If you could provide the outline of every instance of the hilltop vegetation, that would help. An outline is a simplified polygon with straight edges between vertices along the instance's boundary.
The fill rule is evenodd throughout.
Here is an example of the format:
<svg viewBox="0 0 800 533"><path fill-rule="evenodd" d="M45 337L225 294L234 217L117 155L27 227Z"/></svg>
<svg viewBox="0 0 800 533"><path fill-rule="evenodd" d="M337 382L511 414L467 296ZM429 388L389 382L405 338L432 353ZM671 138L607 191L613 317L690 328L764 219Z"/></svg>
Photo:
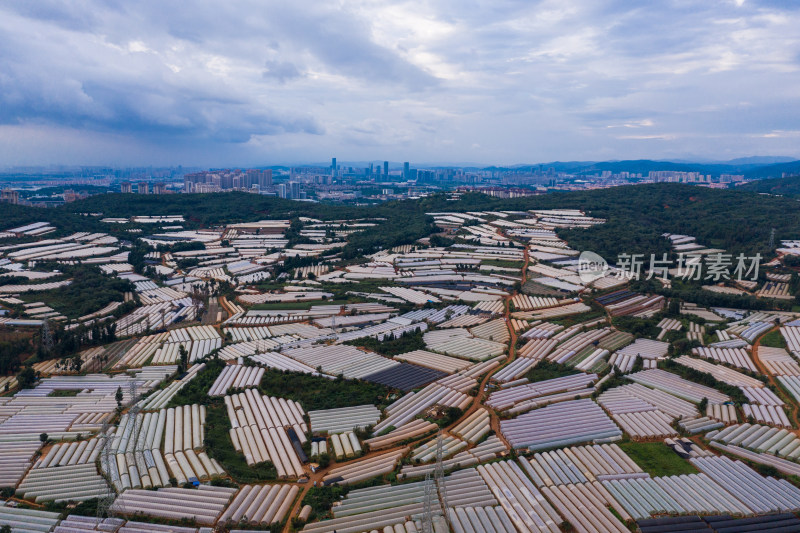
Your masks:
<svg viewBox="0 0 800 533"><path fill-rule="evenodd" d="M372 207L363 207L292 201L273 197L237 192L217 194L143 195L124 195L120 194L100 195L63 207L78 212L102 212L105 216L128 217L139 215L182 215L186 218L188 227L199 227L265 219L293 219L301 216L316 218L326 221L349 221L366 218L374 219L378 226L370 230L352 235L344 251L344 258L351 258L386 248L410 243L431 233L433 229L428 218L420 210L409 209L409 205L393 202Z"/></svg>
<svg viewBox="0 0 800 533"><path fill-rule="evenodd" d="M747 192L732 190L717 190L678 184L654 184L622 187L563 195L564 205L580 205L594 216L607 219L607 223L584 230L573 230L561 232L574 248L585 250L594 250L608 259L614 259L620 253L662 253L668 251L668 242L660 236L665 232L692 235L703 245L724 249L732 253L769 255L768 243L771 229L776 228L776 239L795 237L800 233L800 213L796 202L786 198L767 197ZM553 195L554 199L562 195Z"/></svg>
<svg viewBox="0 0 800 533"><path fill-rule="evenodd" d="M621 253L663 253L669 250L668 241L661 236L665 232L693 235L704 245L721 248L733 253L769 255L767 246L771 229L776 227L776 240L800 236L800 211L795 199L761 195L748 190L716 190L688 185L663 183L617 187L601 190L566 192L514 199L499 199L480 194L464 194L459 201L448 201L444 193L416 201L397 201L369 207L299 202L244 193L166 195L162 196L109 194L96 196L47 211L47 218L65 231L96 231L99 225L105 231L118 231L113 225L101 224L96 217L77 215L86 212L99 213L111 217L130 217L136 215L184 215L187 219L186 227L200 227L226 223L264 219L290 219L303 216L329 221L371 218L379 225L368 230L351 235L343 252L345 260L386 248L410 243L435 231L426 212L446 210L461 211L485 211L568 208L580 207L593 216L606 219L608 223L585 229L560 230L559 234L578 250L592 250L613 261ZM40 220L44 214L40 209L11 206L7 227ZM753 185L751 189L779 181L787 191L800 191L800 177L781 180L769 180Z"/></svg>
<svg viewBox="0 0 800 533"><path fill-rule="evenodd" d="M258 388L262 395L283 397L299 402L306 411L322 409L329 409L369 404L381 405L387 402L390 391L387 387L371 382L340 378L330 379L303 373L267 369Z"/></svg>
<svg viewBox="0 0 800 533"><path fill-rule="evenodd" d="M55 268L60 268L66 277L73 281L70 285L46 291L27 293L22 295L23 299L33 302L38 301L45 301L56 310L69 318L77 318L98 311L113 302L123 302L125 293L134 291L134 286L129 280L104 275L97 266L83 266L61 265L53 264Z"/></svg>
<svg viewBox="0 0 800 533"><path fill-rule="evenodd" d="M800 175L796 176L791 176L783 178L770 179L766 179L752 182L742 186L739 190L792 197L800 196Z"/></svg>

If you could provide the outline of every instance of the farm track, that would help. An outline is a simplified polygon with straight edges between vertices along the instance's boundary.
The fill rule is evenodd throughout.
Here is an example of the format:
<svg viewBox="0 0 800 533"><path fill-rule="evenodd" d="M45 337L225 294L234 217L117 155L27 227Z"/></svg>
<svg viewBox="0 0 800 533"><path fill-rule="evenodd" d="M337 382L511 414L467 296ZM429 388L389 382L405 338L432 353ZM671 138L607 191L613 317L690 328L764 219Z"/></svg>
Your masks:
<svg viewBox="0 0 800 533"><path fill-rule="evenodd" d="M462 422L482 406L487 394L486 387L492 376L506 365L514 360L516 356L516 344L518 337L510 322L510 307L511 299L516 295L516 291L510 295L504 298L504 319L510 333L509 348L508 355L504 364L487 373L478 385L478 391L471 404L463 413L460 418L441 430L446 433ZM356 459L339 463L332 462L330 466L309 475L309 481L305 483L287 515L286 523L283 529L283 533L291 533L291 520L297 516L302 506L302 502L310 489L334 468L358 461L392 452L413 445L430 438L430 434L418 438L402 446L395 446L366 454ZM506 446L510 447L500 431L500 420L495 411L487 408L490 415L490 427ZM528 247L524 247L524 260L520 287L526 282L529 259Z"/></svg>

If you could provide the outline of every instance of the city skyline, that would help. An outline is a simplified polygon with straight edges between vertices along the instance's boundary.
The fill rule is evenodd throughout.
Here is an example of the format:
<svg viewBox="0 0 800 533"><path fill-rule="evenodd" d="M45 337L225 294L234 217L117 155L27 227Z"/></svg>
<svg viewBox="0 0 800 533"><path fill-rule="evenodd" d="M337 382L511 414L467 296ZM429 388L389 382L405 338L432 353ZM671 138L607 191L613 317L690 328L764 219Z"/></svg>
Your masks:
<svg viewBox="0 0 800 533"><path fill-rule="evenodd" d="M800 10L775 1L722 0L703 4L676 2L633 8L626 2L517 2L481 4L347 2L333 6L299 2L288 5L243 2L221 5L197 1L173 10L149 1L134 7L97 2L77 7L56 2L0 3L0 71L0 166L35 164L245 166L324 161L334 152L342 160L453 162L511 165L532 161L642 159L729 159L750 154L797 156L799 94L793 88L800 77L800 40L795 36Z"/></svg>

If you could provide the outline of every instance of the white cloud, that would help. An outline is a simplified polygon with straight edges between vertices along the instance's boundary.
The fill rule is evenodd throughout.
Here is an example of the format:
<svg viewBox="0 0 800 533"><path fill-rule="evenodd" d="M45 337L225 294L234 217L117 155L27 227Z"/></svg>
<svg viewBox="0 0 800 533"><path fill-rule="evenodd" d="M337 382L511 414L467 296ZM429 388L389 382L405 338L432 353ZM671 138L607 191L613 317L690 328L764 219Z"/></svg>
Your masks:
<svg viewBox="0 0 800 533"><path fill-rule="evenodd" d="M338 158L442 161L475 160L503 164L571 159L674 157L689 153L711 157L756 154L796 154L796 125L800 121L800 36L800 11L771 0L654 3L643 7L627 1L489 0L343 0L339 2L242 0L227 2L192 0L173 5L153 0L136 3L39 0L35 2L0 2L0 135L14 143L0 143L0 162L28 164L62 158L64 163L107 162L239 165ZM53 148L67 138L72 151Z"/></svg>

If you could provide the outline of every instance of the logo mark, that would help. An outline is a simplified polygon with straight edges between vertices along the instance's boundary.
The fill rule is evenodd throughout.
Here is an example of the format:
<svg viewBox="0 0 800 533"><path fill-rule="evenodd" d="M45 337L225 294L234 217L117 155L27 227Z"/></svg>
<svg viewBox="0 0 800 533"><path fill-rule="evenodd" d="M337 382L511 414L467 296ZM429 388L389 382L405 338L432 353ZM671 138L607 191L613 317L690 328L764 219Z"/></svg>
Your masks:
<svg viewBox="0 0 800 533"><path fill-rule="evenodd" d="M578 275L583 283L588 284L607 275L609 268L607 261L598 254L590 251L585 251L580 254L578 264Z"/></svg>

